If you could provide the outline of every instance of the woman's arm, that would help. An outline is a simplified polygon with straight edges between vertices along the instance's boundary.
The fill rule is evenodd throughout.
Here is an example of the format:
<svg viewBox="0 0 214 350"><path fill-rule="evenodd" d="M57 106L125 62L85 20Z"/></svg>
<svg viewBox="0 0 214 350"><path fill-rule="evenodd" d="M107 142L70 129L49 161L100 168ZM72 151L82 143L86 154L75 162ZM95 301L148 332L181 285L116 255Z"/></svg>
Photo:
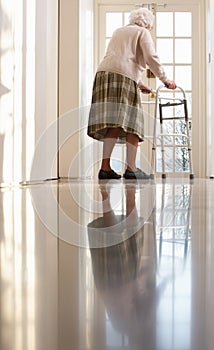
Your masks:
<svg viewBox="0 0 214 350"><path fill-rule="evenodd" d="M175 89L176 85L174 81L168 79L163 67L160 62L160 60L155 50L153 41L150 33L147 29L142 35L141 46L142 52L146 63L150 68L153 73L164 83L167 88L171 89Z"/></svg>

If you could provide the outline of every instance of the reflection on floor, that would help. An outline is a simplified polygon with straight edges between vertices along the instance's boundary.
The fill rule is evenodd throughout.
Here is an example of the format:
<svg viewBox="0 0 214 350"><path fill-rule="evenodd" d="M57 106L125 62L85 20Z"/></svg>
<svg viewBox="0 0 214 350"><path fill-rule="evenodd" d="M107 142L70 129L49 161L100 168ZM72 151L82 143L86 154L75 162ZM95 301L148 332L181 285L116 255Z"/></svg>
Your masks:
<svg viewBox="0 0 214 350"><path fill-rule="evenodd" d="M213 350L214 338L213 326L214 318L214 304L212 292L214 285L213 267L214 262L214 184L212 180L199 179L190 184L188 179L168 179L164 184L162 181L141 183L129 182L117 182L97 183L97 181L85 181L55 182L20 188L2 189L0 193L0 266L0 349L5 350L140 350Z"/></svg>

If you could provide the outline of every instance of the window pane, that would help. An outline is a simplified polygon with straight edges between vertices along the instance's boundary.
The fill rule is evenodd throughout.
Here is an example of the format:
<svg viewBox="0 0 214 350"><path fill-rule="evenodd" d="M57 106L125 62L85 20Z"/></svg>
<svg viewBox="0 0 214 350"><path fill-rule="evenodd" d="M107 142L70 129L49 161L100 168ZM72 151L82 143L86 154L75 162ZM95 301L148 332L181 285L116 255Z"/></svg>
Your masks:
<svg viewBox="0 0 214 350"><path fill-rule="evenodd" d="M173 36L173 13L171 12L167 12L161 13L163 12L157 12L156 15L156 30L157 36L161 36L166 37Z"/></svg>
<svg viewBox="0 0 214 350"><path fill-rule="evenodd" d="M188 172L189 170L189 161L188 148L186 147L182 147L184 148L176 148L175 151L175 171L178 172Z"/></svg>
<svg viewBox="0 0 214 350"><path fill-rule="evenodd" d="M175 36L188 37L190 37L192 34L192 20L191 13L189 12L175 12Z"/></svg>
<svg viewBox="0 0 214 350"><path fill-rule="evenodd" d="M191 49L192 40L190 39L175 39L175 63L189 63L189 65L192 61L192 47Z"/></svg>
<svg viewBox="0 0 214 350"><path fill-rule="evenodd" d="M111 13L106 13L106 37L111 37L113 33L113 31L122 26L122 13L120 12L109 12Z"/></svg>
<svg viewBox="0 0 214 350"><path fill-rule="evenodd" d="M164 147L164 153L165 167L165 171L168 172L173 172L174 170L173 153L173 149L175 148L171 147Z"/></svg>
<svg viewBox="0 0 214 350"><path fill-rule="evenodd" d="M175 67L175 81L177 85L181 87L185 90L192 90L192 70L190 66L177 66L179 67Z"/></svg>
<svg viewBox="0 0 214 350"><path fill-rule="evenodd" d="M168 79L172 80L174 79L173 74L173 66L171 66L163 65L163 67L168 78ZM157 89L160 85L164 85L163 84L157 77L156 80L156 87Z"/></svg>
<svg viewBox="0 0 214 350"><path fill-rule="evenodd" d="M106 50L108 46L110 41L110 38L107 38L106 40L106 44L105 48Z"/></svg>
<svg viewBox="0 0 214 350"><path fill-rule="evenodd" d="M192 116L192 95L191 93L187 93L186 96L187 101L188 113L188 117L191 118Z"/></svg>
<svg viewBox="0 0 214 350"><path fill-rule="evenodd" d="M157 39L157 45L156 47L158 55L160 58L161 63L173 63L173 39Z"/></svg>
<svg viewBox="0 0 214 350"><path fill-rule="evenodd" d="M186 139L187 133L187 129L186 122L183 120L177 120L175 124L175 133L179 135L185 135L183 136L178 136L175 137L175 141L176 145L182 145L187 146L187 137ZM182 114L181 116L183 116Z"/></svg>
<svg viewBox="0 0 214 350"><path fill-rule="evenodd" d="M186 98L187 102L188 113L188 117L191 118L192 116L192 94L190 93L185 93ZM176 92L175 95L175 97L179 99L179 98L182 99L184 98L183 93L179 92ZM182 112L184 108L182 106ZM177 107L178 109L179 111L179 107Z"/></svg>
<svg viewBox="0 0 214 350"><path fill-rule="evenodd" d="M185 116L185 112L184 105L179 105L175 107L175 117L178 118L184 118ZM181 122L177 121L177 125L178 124ZM183 101L183 96L181 98ZM176 97L177 99L177 96Z"/></svg>
<svg viewBox="0 0 214 350"><path fill-rule="evenodd" d="M124 25L130 24L129 23L129 17L130 13L129 12L125 12L124 15Z"/></svg>
<svg viewBox="0 0 214 350"><path fill-rule="evenodd" d="M164 146L170 145L173 146L173 137L171 136L165 135L163 138Z"/></svg>
<svg viewBox="0 0 214 350"><path fill-rule="evenodd" d="M164 120L162 126L163 124L163 133L164 137L163 138L164 145L172 145L173 143L173 137L167 135L173 134L173 121L171 120ZM168 113L168 110L172 107L165 107L167 108L163 108L163 117L172 117L172 113ZM161 141L161 136L160 139Z"/></svg>
<svg viewBox="0 0 214 350"><path fill-rule="evenodd" d="M162 107L162 114L163 118L169 118L174 117L174 113L175 109L173 106L168 106L166 107ZM169 99L169 101L165 99L161 100L162 105L163 104L165 104L171 101ZM165 97L168 98L168 97L170 98L172 97L171 94L167 94L169 95ZM165 123L162 124L165 126ZM160 95L163 96L163 94Z"/></svg>

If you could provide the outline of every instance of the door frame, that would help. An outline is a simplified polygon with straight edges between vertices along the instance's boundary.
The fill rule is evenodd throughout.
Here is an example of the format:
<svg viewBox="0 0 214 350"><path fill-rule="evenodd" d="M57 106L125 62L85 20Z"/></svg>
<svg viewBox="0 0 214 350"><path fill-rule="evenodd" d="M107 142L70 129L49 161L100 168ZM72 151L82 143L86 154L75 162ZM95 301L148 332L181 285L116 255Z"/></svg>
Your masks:
<svg viewBox="0 0 214 350"><path fill-rule="evenodd" d="M167 0L165 4L168 10L173 9L178 11L182 8L193 13L192 20L192 24L193 28L197 28L197 40L192 39L194 60L195 69L193 65L194 74L192 74L192 86L197 88L192 90L192 111L193 115L199 114L197 118L193 120L193 129L194 131L192 137L193 160L194 172L196 177L206 177L206 159L207 155L206 142L206 132L207 128L206 107L206 37L205 14L205 6L202 1L186 1L182 0L180 1L170 0L170 2L167 6ZM101 56L100 49L100 44L102 31L100 31L101 21L100 14L105 8L114 11L125 11L131 8L134 9L136 6L136 1L131 0L128 2L119 0L116 5L112 0L95 0L95 36L94 40L95 44L95 59L94 64L95 70L98 65ZM147 4L152 4L152 1L148 1Z"/></svg>

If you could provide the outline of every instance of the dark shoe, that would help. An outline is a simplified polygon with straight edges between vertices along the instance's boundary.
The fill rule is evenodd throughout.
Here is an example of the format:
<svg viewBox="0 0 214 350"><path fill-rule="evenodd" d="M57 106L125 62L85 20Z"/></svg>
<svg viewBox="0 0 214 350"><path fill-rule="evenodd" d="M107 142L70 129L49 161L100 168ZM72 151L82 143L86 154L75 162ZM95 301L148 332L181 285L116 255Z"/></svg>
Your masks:
<svg viewBox="0 0 214 350"><path fill-rule="evenodd" d="M140 169L138 168L136 171L126 170L123 176L126 179L139 179L146 180L150 179L150 175L147 174Z"/></svg>
<svg viewBox="0 0 214 350"><path fill-rule="evenodd" d="M112 170L108 171L103 171L105 170L100 169L98 176L98 177L100 180L109 179L120 179L121 177L122 176L118 174Z"/></svg>

